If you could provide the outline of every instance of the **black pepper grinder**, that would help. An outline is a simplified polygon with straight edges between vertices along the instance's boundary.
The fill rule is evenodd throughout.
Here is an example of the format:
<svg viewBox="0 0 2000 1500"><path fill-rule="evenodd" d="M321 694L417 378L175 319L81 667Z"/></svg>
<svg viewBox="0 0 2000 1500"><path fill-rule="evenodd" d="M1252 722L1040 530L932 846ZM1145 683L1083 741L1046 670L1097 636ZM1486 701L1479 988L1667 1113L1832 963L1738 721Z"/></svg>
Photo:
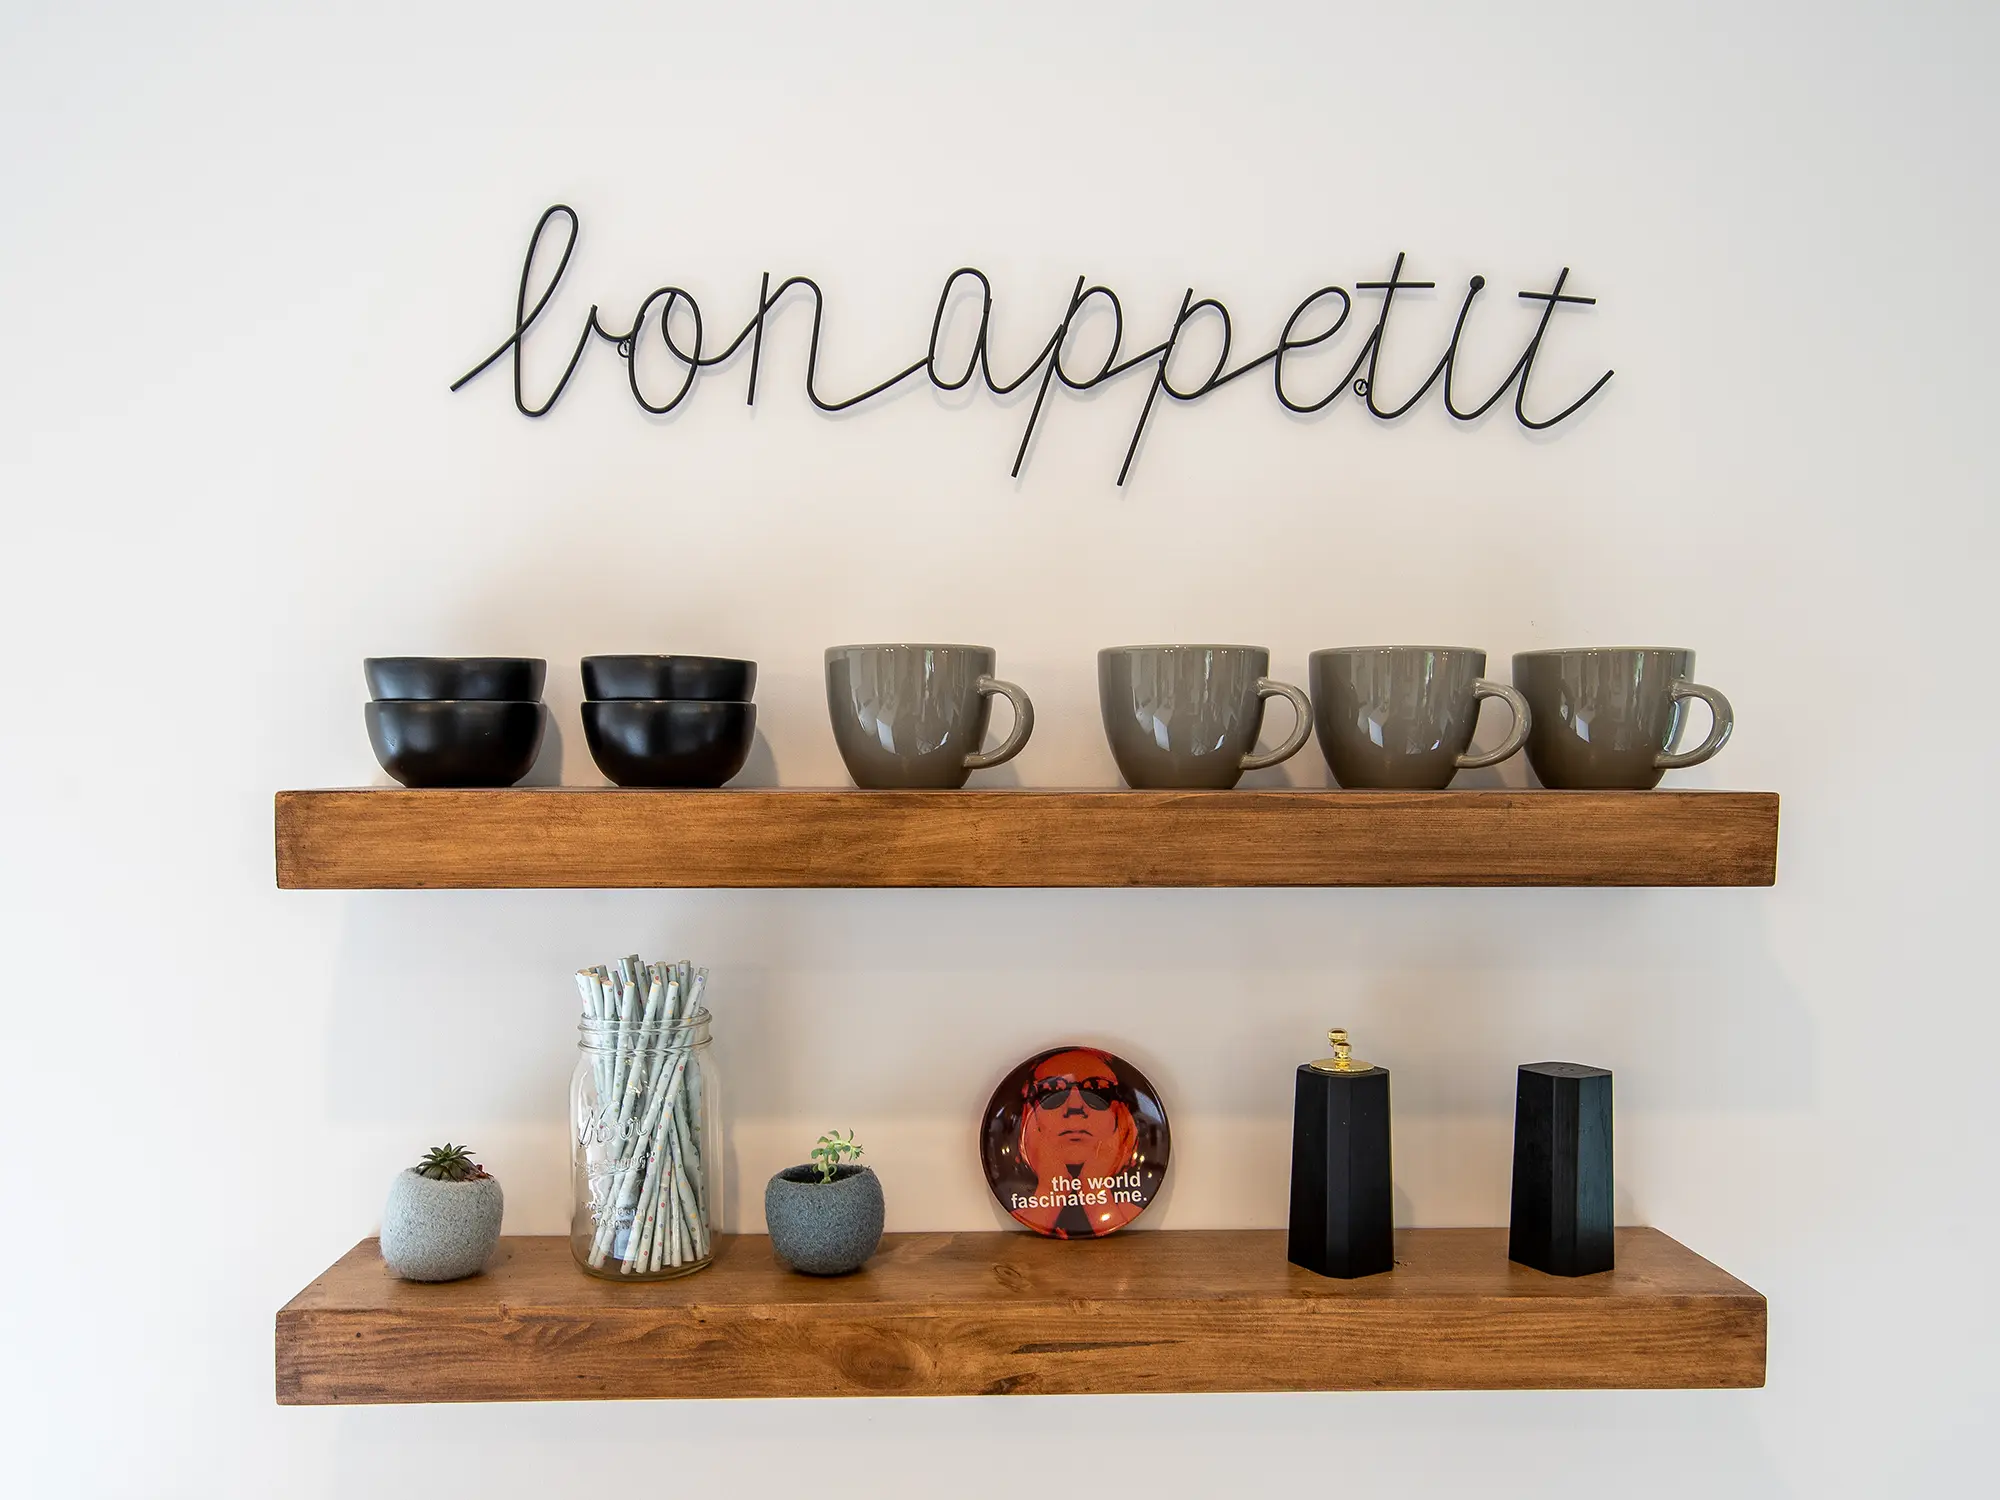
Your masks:
<svg viewBox="0 0 2000 1500"><path fill-rule="evenodd" d="M1345 1030L1329 1031L1334 1056L1299 1066L1296 1077L1288 1247L1288 1261L1324 1276L1352 1279L1390 1270L1394 1263L1392 1209L1389 1071L1353 1058Z"/></svg>

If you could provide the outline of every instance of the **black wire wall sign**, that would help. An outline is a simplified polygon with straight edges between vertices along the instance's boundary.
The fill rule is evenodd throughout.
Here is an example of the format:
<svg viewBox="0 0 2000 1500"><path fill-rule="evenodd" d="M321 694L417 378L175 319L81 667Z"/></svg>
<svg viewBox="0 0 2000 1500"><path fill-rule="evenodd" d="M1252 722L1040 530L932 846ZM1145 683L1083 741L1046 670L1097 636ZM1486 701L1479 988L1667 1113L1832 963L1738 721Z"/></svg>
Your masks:
<svg viewBox="0 0 2000 1500"><path fill-rule="evenodd" d="M1474 304L1488 283L1482 275L1471 276L1448 343L1433 370L1412 395L1392 408L1377 403L1376 372L1397 291L1435 288L1436 283L1402 279L1406 256L1399 251L1386 281L1356 282L1354 290L1382 295L1374 325L1343 378L1314 400L1288 390L1283 363L1289 354L1323 344L1344 329L1354 308L1353 295L1341 285L1321 286L1296 304L1274 346L1230 369L1233 328L1226 305L1188 289L1164 339L1120 360L1125 329L1122 305L1115 291L1078 276L1065 313L1028 366L1009 380L995 374L989 344L994 301L990 280L978 268L960 267L944 279L925 357L863 391L832 401L820 394L816 380L826 296L812 278L794 275L773 286L770 272L763 273L755 312L724 348L708 353L702 309L688 290L668 284L644 297L627 328L607 327L594 303L561 377L541 404L531 404L523 387L523 352L528 336L562 283L577 244L580 224L576 210L559 203L544 211L529 242L519 283L513 331L496 349L450 386L455 393L511 353L515 405L525 417L542 417L555 408L594 340L612 344L624 362L633 399L646 412L664 416L690 398L699 374L728 362L750 343L746 404L755 403L766 321L775 307L797 288L811 295L813 319L804 380L807 398L822 413L842 412L921 375L938 391L957 392L978 379L989 393L1005 397L1040 377L1011 471L1018 478L1052 385L1083 392L1151 364L1152 380L1116 480L1124 485L1160 394L1187 404L1268 365L1275 399L1288 411L1304 415L1324 410L1350 388L1372 416L1387 421L1404 416L1437 387L1449 416L1470 423L1512 393L1515 418L1526 429L1544 431L1571 417L1602 390L1615 373L1607 370L1587 391L1551 416L1537 420L1527 412L1530 377L1558 305L1593 306L1596 299L1567 293L1570 270L1562 267L1548 291L1519 291L1519 299L1543 304L1536 329L1505 379L1478 404L1462 408L1454 388L1455 358ZM939 346L952 300L964 279L977 286L982 308L977 333L964 369L954 374L939 368ZM1207 376L1189 389L1173 383L1169 366L1187 325L1206 314L1218 319L1221 347ZM1068 335L1087 307L1099 300L1112 319L1111 346L1098 369L1079 375L1064 364ZM683 376L666 400L650 400L639 371L640 345L650 325ZM530 305L531 284L544 237L553 230L563 238L554 273ZM674 312L684 304L692 346L683 348L673 332ZM1330 313L1330 325L1310 334L1299 329Z"/></svg>

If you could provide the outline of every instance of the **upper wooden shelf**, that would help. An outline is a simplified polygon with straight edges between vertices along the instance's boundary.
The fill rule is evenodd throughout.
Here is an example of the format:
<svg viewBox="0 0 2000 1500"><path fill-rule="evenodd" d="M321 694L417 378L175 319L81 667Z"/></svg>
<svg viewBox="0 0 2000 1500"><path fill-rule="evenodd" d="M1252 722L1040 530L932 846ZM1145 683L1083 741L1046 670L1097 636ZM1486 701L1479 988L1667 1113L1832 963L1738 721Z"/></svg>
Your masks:
<svg viewBox="0 0 2000 1500"><path fill-rule="evenodd" d="M1352 1282L1325 1279L1286 1263L1284 1231L1130 1231L1100 1242L1059 1242L1024 1233L892 1234L862 1272L841 1279L800 1276L777 1263L764 1236L719 1236L716 1263L682 1280L619 1286L578 1272L564 1238L505 1238L485 1274L447 1285L400 1282L385 1270L375 1240L364 1240L277 1314L277 1397L284 1404L729 1397L1431 1389L1750 1387L1764 1384L1767 1310L1762 1296L1657 1230L1618 1229L1616 1270L1567 1280L1507 1262L1505 1229L1418 1229L1398 1232L1394 1270Z"/></svg>
<svg viewBox="0 0 2000 1500"><path fill-rule="evenodd" d="M278 792L276 800L277 883L285 889L726 887L1769 886L1775 879L1778 795L1714 791L1576 792L1496 790L1410 793L1305 790L1197 792L1084 791L630 790L611 788L523 788L500 790L343 790Z"/></svg>

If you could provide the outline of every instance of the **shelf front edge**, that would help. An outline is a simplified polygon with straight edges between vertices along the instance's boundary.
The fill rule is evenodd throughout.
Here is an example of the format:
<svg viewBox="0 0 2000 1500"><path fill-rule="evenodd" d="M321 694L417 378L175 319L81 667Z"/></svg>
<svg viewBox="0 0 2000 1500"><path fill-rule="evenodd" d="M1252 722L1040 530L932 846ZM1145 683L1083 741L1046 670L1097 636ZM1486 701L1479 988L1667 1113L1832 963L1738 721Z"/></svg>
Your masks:
<svg viewBox="0 0 2000 1500"><path fill-rule="evenodd" d="M438 1287L393 1282L366 1240L277 1315L277 1396L282 1405L530 1400L1485 1389L1746 1388L1764 1384L1766 1307L1762 1296L1654 1229L1619 1229L1619 1269L1570 1283L1506 1263L1504 1230L1401 1230L1396 1271L1354 1283L1329 1282L1284 1264L1283 1231L1135 1231L1103 1245L1073 1246L1017 1234L895 1234L857 1277L809 1281L777 1266L763 1236L724 1236L718 1265L685 1280L624 1288L591 1282L569 1264L566 1239L507 1239L485 1275Z"/></svg>
<svg viewBox="0 0 2000 1500"><path fill-rule="evenodd" d="M1037 791L867 792L848 790L645 791L601 788L537 788L475 791L376 789L278 792L275 809L277 879L283 889L569 888L1763 886L1775 881L1778 799L1776 793L1654 790L1645 792Z"/></svg>

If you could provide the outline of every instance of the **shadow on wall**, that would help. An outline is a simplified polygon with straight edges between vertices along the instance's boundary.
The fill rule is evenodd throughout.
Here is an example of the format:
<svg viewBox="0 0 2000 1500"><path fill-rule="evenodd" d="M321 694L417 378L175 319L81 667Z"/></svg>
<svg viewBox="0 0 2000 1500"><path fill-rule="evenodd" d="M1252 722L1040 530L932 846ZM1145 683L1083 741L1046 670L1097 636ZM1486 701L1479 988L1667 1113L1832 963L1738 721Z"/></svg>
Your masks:
<svg viewBox="0 0 2000 1500"><path fill-rule="evenodd" d="M536 761L519 785L537 787L562 786L565 757L565 736L561 717L551 707L547 714L545 733Z"/></svg>
<svg viewBox="0 0 2000 1500"><path fill-rule="evenodd" d="M824 580L825 603L861 582L829 571L822 537L780 529L714 546L714 555L664 557L654 579L641 576L607 585L602 535L634 529L629 496L613 494L551 516L537 532L522 537L512 570L483 574L451 608L455 641L522 642L548 658L549 733L525 785L600 784L603 779L582 748L578 659L586 653L611 650L709 652L755 656L778 635L788 647L760 661L757 744L734 786L779 786L779 744L794 758L793 781L845 785L828 729L819 651L834 638L831 622L808 650L790 649L805 611L819 606L810 594L782 613L733 581L739 569L755 568L771 577ZM1036 734L1022 761L976 774L975 787L1016 787L1026 780L1049 784L1051 766L1067 766L1054 783L1119 785L1098 720L1093 658L1100 641L1078 640L1057 671L1022 674L1041 711ZM1545 556L1502 540L1486 568L1537 585L1523 597L1546 600L1550 614L1526 622L1532 635L1514 646L1588 642L1600 632L1564 616L1559 603L1572 593ZM1315 735L1280 766L1245 774L1239 785L1248 789L1332 784ZM1324 645L1363 644L1376 633L1347 619L1286 648L1273 661L1274 676L1309 687L1305 653ZM1459 789L1525 788L1536 784L1524 753L1497 766L1460 772L1452 784ZM1496 619L1490 629L1442 632L1488 650L1487 673L1505 681L1511 665ZM1289 705L1271 699L1257 744L1266 751L1283 742L1293 724ZM1489 748L1505 738L1509 718L1502 704L1486 702L1473 748ZM1241 634L1268 643L1279 617L1268 602L1243 608ZM1716 785L1713 769L1675 772L1670 786ZM658 524L648 521L632 544L636 552L661 541ZM1006 712L1000 709L988 744L1004 734ZM1464 579L1435 581L1439 591L1471 586ZM1021 667L1001 642L1003 670ZM1338 620L1339 608L1330 604L1319 616ZM1450 616L1463 614L1455 595Z"/></svg>
<svg viewBox="0 0 2000 1500"><path fill-rule="evenodd" d="M459 1407L445 1426L423 1407L380 1407L337 1424L330 1459L335 1494L380 1490L386 1477L413 1492L451 1493L475 1451L485 1474L506 1476L507 1494L555 1492L573 1481L579 1451L616 1473L640 1473L671 1451L678 1485L742 1493L742 1452L754 1446L763 1478L756 1494L889 1495L922 1491L897 1477L960 1472L969 1455L992 1452L996 1424L1032 1420L1037 1439L1067 1452L1103 1445L1105 1433L1144 1433L1119 1460L1121 1485L1167 1495L1283 1492L1338 1453L1343 1484L1401 1495L1538 1496L1580 1494L1584 1476L1620 1475L1617 1492L1630 1496L1770 1497L1795 1493L1770 1451L1764 1403L1745 1393L1639 1392L1313 1393L1231 1399L1169 1395L1039 1397L1027 1402L920 1398L870 1402L866 1420L856 1420L853 1401L703 1402L692 1431L690 1409L677 1402L520 1404ZM954 1484L952 1493L978 1497L1015 1493L1019 1477L1002 1466L991 1484ZM881 1459L884 1440L895 1443L895 1463ZM840 1483L849 1474L868 1476L865 1486Z"/></svg>
<svg viewBox="0 0 2000 1500"><path fill-rule="evenodd" d="M1282 1223L1293 1070L1323 1050L1328 1025L1349 1026L1363 1055L1395 1070L1399 1180L1425 1223L1487 1222L1503 1197L1516 1063L1557 1058L1612 1067L1622 1114L1765 1113L1811 1107L1818 1043L1799 997L1772 957L1758 891L1195 891L391 892L346 894L321 1087L330 1120L364 1135L503 1127L548 1132L549 1172L560 1170L567 1080L575 1057L573 970L622 953L691 957L709 966L726 1119L750 1138L790 1153L828 1127L862 1124L886 1137L873 1150L919 1152L946 1222L925 1222L916 1186L900 1188L899 1226L984 1221L974 1140L976 1113L1005 1069L1032 1051L1070 1041L1105 1046L1133 1059L1156 1082L1174 1120L1176 1166L1152 1223ZM755 1182L784 1162L743 1161Z"/></svg>

